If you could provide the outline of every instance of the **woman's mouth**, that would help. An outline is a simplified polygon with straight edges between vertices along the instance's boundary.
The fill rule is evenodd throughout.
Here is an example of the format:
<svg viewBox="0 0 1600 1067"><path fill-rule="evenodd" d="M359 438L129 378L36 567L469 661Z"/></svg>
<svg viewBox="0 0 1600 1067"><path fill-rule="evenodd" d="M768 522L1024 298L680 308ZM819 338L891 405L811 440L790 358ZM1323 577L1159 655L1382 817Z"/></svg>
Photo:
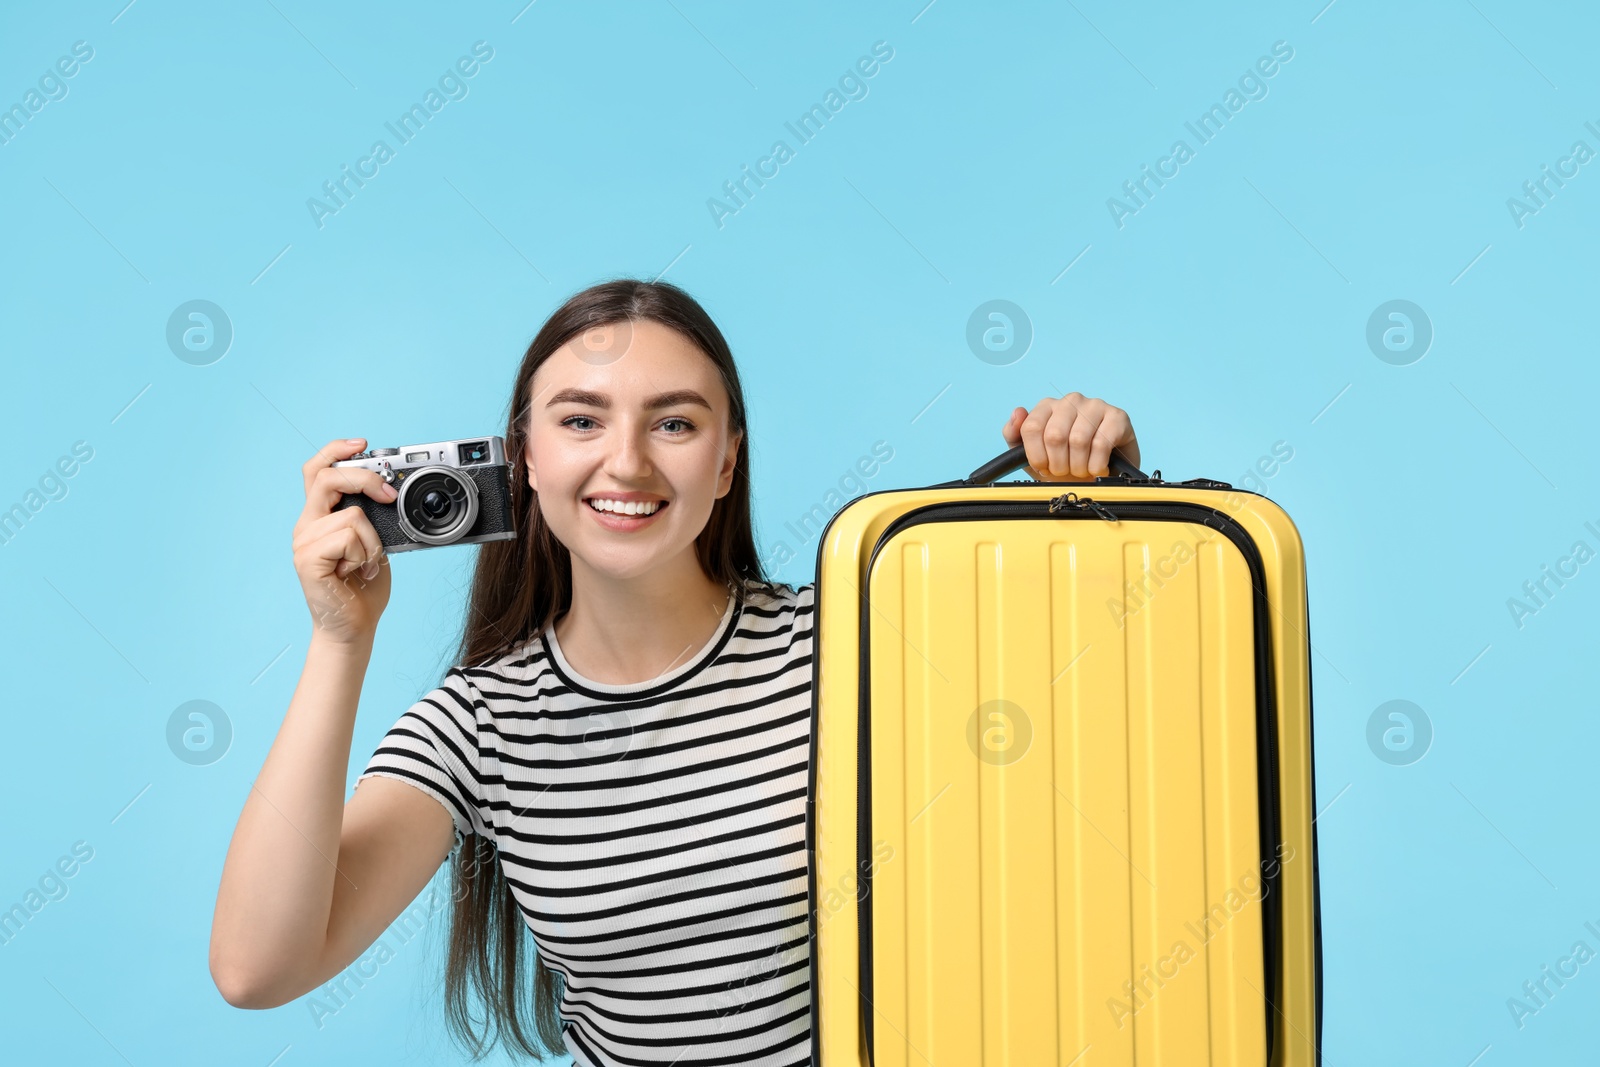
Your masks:
<svg viewBox="0 0 1600 1067"><path fill-rule="evenodd" d="M669 505L668 501L620 501L602 497L593 497L585 500L584 505L600 524L609 529L626 532L640 529L650 524Z"/></svg>

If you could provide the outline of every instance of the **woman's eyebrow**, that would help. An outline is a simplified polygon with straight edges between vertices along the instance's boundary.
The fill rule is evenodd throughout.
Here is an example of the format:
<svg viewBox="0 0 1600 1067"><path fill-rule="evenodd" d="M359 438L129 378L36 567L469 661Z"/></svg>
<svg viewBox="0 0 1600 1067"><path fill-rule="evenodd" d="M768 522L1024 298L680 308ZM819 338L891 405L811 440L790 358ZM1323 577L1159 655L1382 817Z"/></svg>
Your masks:
<svg viewBox="0 0 1600 1067"><path fill-rule="evenodd" d="M682 389L662 393L646 398L644 405L645 409L656 409L681 405L696 404L710 411L712 407L701 394L691 389ZM562 403L574 403L609 409L611 399L605 394L586 389L571 388L557 391L547 403L546 408Z"/></svg>

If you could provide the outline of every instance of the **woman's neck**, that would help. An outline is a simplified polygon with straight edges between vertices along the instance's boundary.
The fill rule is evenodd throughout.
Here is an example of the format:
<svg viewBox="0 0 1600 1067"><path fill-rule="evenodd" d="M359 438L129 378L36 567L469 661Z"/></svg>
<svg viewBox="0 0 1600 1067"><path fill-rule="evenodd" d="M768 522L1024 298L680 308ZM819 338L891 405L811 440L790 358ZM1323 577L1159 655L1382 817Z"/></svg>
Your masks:
<svg viewBox="0 0 1600 1067"><path fill-rule="evenodd" d="M605 684L625 685L652 680L696 658L715 634L728 605L731 590L706 575L691 555L688 566L618 581L590 569L574 558L572 606L553 624L562 654L573 670L591 680Z"/></svg>

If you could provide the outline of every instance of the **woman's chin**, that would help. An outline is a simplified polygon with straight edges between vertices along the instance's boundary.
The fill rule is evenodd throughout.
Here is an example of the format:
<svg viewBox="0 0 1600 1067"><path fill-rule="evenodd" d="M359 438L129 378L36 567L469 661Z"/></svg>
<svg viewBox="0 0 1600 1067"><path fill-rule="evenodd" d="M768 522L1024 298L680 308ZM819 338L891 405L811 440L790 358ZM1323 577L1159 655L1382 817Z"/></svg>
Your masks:
<svg viewBox="0 0 1600 1067"><path fill-rule="evenodd" d="M597 546L589 545L587 550L573 552L574 559L581 559L585 566L597 576L616 582L631 581L647 575L659 573L665 563L673 554L619 546Z"/></svg>

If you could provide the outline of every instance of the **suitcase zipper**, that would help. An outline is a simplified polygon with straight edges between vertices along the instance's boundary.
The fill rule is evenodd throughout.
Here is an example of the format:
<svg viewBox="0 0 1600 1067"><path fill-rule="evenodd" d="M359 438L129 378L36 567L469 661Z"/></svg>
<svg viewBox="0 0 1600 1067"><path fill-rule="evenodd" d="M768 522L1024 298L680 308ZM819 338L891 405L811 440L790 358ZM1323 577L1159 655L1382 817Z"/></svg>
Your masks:
<svg viewBox="0 0 1600 1067"><path fill-rule="evenodd" d="M1049 512L1056 513L1068 508L1085 509L1091 510L1096 515L1113 523L1117 521L1116 516L1103 505L1091 498L1079 498L1076 492L1069 492L1061 496L1051 499L1048 503Z"/></svg>
<svg viewBox="0 0 1600 1067"><path fill-rule="evenodd" d="M1072 491L1050 500L1042 510L1039 501L944 502L914 508L890 523L875 542L864 573L870 575L880 549L900 531L918 523L975 519L1067 519L1097 517L1113 523L1120 517L1198 523L1225 535L1240 549L1249 569L1253 588L1257 705L1258 809L1260 816L1261 865L1276 859L1279 842L1275 680L1264 570L1260 555L1250 535L1226 514L1202 504L1137 501L1101 502ZM858 793L857 845L859 990L868 1066L875 1064L872 992L871 834L869 612L863 596L860 630L857 775ZM1279 889L1281 865L1275 863L1272 877L1262 876L1263 976L1268 995L1265 1010L1266 1063L1271 1063L1274 1049L1273 1004L1278 991L1276 962L1282 921ZM818 945L812 940L813 1010L817 1007ZM813 1063L820 1062L820 1048L813 1048ZM817 740L814 720L813 751Z"/></svg>

